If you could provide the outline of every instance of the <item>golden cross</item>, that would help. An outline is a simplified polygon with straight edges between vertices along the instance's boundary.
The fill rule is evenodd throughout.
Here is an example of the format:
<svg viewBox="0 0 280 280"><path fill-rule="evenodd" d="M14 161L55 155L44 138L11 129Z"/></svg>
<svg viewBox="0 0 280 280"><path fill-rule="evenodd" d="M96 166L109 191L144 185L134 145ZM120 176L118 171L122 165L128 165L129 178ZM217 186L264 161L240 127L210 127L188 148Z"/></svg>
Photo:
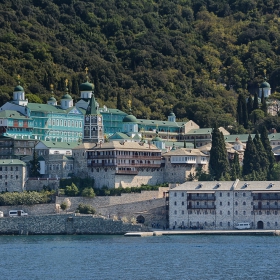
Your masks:
<svg viewBox="0 0 280 280"><path fill-rule="evenodd" d="M67 88L68 85L68 79L65 79L65 84Z"/></svg>
<svg viewBox="0 0 280 280"><path fill-rule="evenodd" d="M20 75L18 73L17 78L20 79Z"/></svg>
<svg viewBox="0 0 280 280"><path fill-rule="evenodd" d="M54 86L55 85L51 84L50 85L51 90L53 90Z"/></svg>
<svg viewBox="0 0 280 280"><path fill-rule="evenodd" d="M88 67L85 68L86 74L88 73Z"/></svg>

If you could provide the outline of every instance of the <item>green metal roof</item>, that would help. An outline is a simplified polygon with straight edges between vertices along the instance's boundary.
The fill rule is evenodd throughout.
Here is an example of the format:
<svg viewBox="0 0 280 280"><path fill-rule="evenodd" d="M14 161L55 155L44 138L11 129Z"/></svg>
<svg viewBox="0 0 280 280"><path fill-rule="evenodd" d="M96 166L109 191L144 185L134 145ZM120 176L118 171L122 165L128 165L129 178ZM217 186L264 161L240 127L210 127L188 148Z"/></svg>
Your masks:
<svg viewBox="0 0 280 280"><path fill-rule="evenodd" d="M124 117L123 122L136 123L137 123L137 118L135 116L131 115L128 115Z"/></svg>
<svg viewBox="0 0 280 280"><path fill-rule="evenodd" d="M58 106L47 104L32 103L28 103L27 106L30 110L32 113L32 111L47 112L52 113L50 112L57 113L63 113L67 112L59 107L61 106Z"/></svg>
<svg viewBox="0 0 280 280"><path fill-rule="evenodd" d="M72 98L68 93L66 94L61 98L63 99L72 100Z"/></svg>
<svg viewBox="0 0 280 280"><path fill-rule="evenodd" d="M188 134L186 135L191 134L200 134L198 135L203 134L211 134L212 132L212 128L202 128L198 129L193 129L186 133Z"/></svg>
<svg viewBox="0 0 280 280"><path fill-rule="evenodd" d="M184 142L177 142L169 141L165 141L165 145L168 147L173 146L171 145L175 144L175 147L182 148L184 147ZM186 148L192 148L194 147L193 143L189 142L186 142Z"/></svg>
<svg viewBox="0 0 280 280"><path fill-rule="evenodd" d="M3 110L5 111L0 111L0 118L7 118L18 119L22 119L26 120L31 118L26 117L22 114L19 113L19 112L12 110Z"/></svg>
<svg viewBox="0 0 280 280"><path fill-rule="evenodd" d="M143 126L156 126L158 125L160 127L180 127L187 123L188 122L175 122L165 121L153 120L137 119L137 124Z"/></svg>
<svg viewBox="0 0 280 280"><path fill-rule="evenodd" d="M124 116L128 115L126 113L122 111L117 109L113 109L109 108L105 111L101 108L100 107L100 112L103 114L107 114L122 115L126 115Z"/></svg>
<svg viewBox="0 0 280 280"><path fill-rule="evenodd" d="M236 139L239 138L237 139L243 143L247 142L249 135L250 134L239 134L237 135L226 135L224 136L225 142L232 142L230 143L236 142ZM252 139L254 139L255 135L256 134L251 134Z"/></svg>
<svg viewBox="0 0 280 280"><path fill-rule="evenodd" d="M97 108L97 104L95 103L97 103L93 94L92 95L92 96L89 103L88 107L86 111L86 115L99 115L100 113L99 108Z"/></svg>
<svg viewBox="0 0 280 280"><path fill-rule="evenodd" d="M260 88L270 88L270 84L269 83L265 81L266 82L261 83Z"/></svg>
<svg viewBox="0 0 280 280"><path fill-rule="evenodd" d="M122 140L120 139L125 140L130 139L130 138L129 136L125 134L120 132L117 132L115 133L111 136L108 138L111 140Z"/></svg>
<svg viewBox="0 0 280 280"><path fill-rule="evenodd" d="M79 86L79 90L82 91L93 91L94 89L94 85L93 83L89 83L88 81L84 83L83 83Z"/></svg>
<svg viewBox="0 0 280 280"><path fill-rule="evenodd" d="M141 136L140 136L137 134L136 133L132 139L137 140L141 140L142 139Z"/></svg>
<svg viewBox="0 0 280 280"><path fill-rule="evenodd" d="M279 141L280 139L280 133L272 133L268 135L269 140L271 141L276 140L274 141Z"/></svg>
<svg viewBox="0 0 280 280"><path fill-rule="evenodd" d="M19 85L18 85L14 88L14 92L23 91L24 91L23 87Z"/></svg>
<svg viewBox="0 0 280 280"><path fill-rule="evenodd" d="M69 148L71 149L78 146L79 145L81 144L78 142L62 142L46 141L41 141L43 140L39 141L42 142L46 147L51 148L62 148L66 149Z"/></svg>
<svg viewBox="0 0 280 280"><path fill-rule="evenodd" d="M26 165L23 161L16 159L1 159L0 162L0 166L7 165L21 165L25 166Z"/></svg>

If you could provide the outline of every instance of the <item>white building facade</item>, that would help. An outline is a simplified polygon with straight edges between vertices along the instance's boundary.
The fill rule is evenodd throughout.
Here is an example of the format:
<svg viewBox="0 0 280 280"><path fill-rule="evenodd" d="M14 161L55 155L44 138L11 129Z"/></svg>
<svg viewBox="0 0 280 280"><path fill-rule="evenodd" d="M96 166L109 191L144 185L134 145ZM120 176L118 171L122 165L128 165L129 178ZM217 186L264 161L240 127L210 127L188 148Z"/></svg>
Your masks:
<svg viewBox="0 0 280 280"><path fill-rule="evenodd" d="M213 181L203 182L187 182L169 190L169 228L185 228L217 230L233 230L237 224L245 222L250 224L252 229L280 229L280 182L254 181L247 182L238 180L234 181L229 181L217 182Z"/></svg>

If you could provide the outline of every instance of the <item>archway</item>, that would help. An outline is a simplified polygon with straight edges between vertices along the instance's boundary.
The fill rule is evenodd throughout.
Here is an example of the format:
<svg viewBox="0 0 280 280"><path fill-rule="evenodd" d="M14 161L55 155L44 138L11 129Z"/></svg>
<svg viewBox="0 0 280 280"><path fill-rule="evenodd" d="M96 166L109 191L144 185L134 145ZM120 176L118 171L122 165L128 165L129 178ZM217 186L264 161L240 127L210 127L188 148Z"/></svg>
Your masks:
<svg viewBox="0 0 280 280"><path fill-rule="evenodd" d="M263 221L258 221L257 224L257 229L263 229L264 227Z"/></svg>
<svg viewBox="0 0 280 280"><path fill-rule="evenodd" d="M137 223L139 223L143 224L145 222L145 218L141 215L139 215L139 217L138 215L136 219Z"/></svg>

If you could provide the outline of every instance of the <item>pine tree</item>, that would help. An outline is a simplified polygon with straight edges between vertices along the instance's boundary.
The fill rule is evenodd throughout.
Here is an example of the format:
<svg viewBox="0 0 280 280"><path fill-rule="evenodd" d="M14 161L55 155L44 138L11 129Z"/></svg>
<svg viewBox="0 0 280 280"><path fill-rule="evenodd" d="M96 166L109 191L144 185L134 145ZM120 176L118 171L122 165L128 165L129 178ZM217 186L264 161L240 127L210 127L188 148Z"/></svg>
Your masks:
<svg viewBox="0 0 280 280"><path fill-rule="evenodd" d="M72 79L72 94L77 95L79 95L79 85L76 77L74 76Z"/></svg>
<svg viewBox="0 0 280 280"><path fill-rule="evenodd" d="M38 160L37 152L36 152L34 148L33 154L33 158L30 162L30 177L39 177L40 175L40 171L39 173L40 168L40 164Z"/></svg>
<svg viewBox="0 0 280 280"><path fill-rule="evenodd" d="M243 95L239 94L237 102L237 121L239 124L243 124L242 121L243 112L242 109L243 108L242 103L242 96Z"/></svg>
<svg viewBox="0 0 280 280"><path fill-rule="evenodd" d="M247 141L246 148L244 154L243 164L242 175L244 176L249 175L253 173L255 166L256 156L257 152L251 136L250 133Z"/></svg>
<svg viewBox="0 0 280 280"><path fill-rule="evenodd" d="M252 113L253 109L253 100L251 95L250 95L247 101L247 110L248 116Z"/></svg>
<svg viewBox="0 0 280 280"><path fill-rule="evenodd" d="M224 138L222 132L219 131L218 128L214 128L212 132L212 146L210 152L209 171L214 180L219 180L223 177L227 177L229 169L229 164L228 160L227 153L225 146Z"/></svg>
<svg viewBox="0 0 280 280"><path fill-rule="evenodd" d="M259 109L258 96L256 91L254 95L253 106L253 110Z"/></svg>

